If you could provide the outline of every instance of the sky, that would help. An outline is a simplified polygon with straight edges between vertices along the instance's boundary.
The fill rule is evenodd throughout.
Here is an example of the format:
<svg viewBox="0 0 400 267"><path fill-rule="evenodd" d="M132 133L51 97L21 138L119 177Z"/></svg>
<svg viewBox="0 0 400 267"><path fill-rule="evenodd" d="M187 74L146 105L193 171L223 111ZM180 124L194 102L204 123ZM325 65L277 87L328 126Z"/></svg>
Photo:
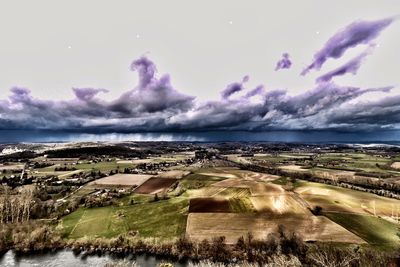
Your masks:
<svg viewBox="0 0 400 267"><path fill-rule="evenodd" d="M188 1L179 0L159 1L103 1L99 0L74 1L17 1L0 2L0 129L47 129L131 132L140 131L267 130L333 129L357 131L399 128L400 95L398 70L400 39L400 3L394 0L376 1L334 1L328 2L315 0L293 1Z"/></svg>

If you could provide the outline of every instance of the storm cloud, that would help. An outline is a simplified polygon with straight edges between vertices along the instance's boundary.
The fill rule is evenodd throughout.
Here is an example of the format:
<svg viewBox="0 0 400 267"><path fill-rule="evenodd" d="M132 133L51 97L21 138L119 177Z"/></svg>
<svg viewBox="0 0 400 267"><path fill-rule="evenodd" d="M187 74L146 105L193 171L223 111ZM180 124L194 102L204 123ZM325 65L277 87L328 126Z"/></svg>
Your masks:
<svg viewBox="0 0 400 267"><path fill-rule="evenodd" d="M245 75L240 82L230 83L220 91L221 99L200 102L195 96L187 95L175 89L168 74L159 75L155 63L145 56L131 62L131 70L137 73L139 81L137 86L127 91L114 100L105 100L104 96L109 90L100 88L73 88L74 98L61 101L42 100L34 97L30 89L18 87L11 88L9 97L0 101L0 129L33 129L93 132L144 132L169 131L244 130L248 131L271 130L327 129L356 130L397 128L400 123L400 95L385 97L395 87L384 85L378 88L364 88L337 84L334 78L349 73L356 74L368 55L372 52L373 45L372 41L394 20L390 18L376 21L358 21L351 24L331 37L314 57L314 61L304 70L304 74L311 70L319 70L327 59L341 57L347 49L362 44L369 45L366 50L345 64L318 77L313 85L296 95L290 94L287 90L275 89L262 84L252 88L246 88L250 77ZM282 59L277 63L276 70L290 68L291 64L288 54L284 54ZM369 94L377 94L382 96L371 101L364 101L361 97Z"/></svg>

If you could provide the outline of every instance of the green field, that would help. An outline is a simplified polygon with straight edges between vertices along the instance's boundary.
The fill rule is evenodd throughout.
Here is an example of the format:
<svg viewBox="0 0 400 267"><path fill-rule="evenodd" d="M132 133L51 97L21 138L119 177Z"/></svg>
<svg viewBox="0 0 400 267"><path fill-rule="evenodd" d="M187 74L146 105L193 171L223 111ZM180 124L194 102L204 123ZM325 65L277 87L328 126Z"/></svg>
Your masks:
<svg viewBox="0 0 400 267"><path fill-rule="evenodd" d="M118 163L115 161L103 161L105 162L91 163L84 163L78 164L71 166L74 167L80 170L87 170L106 171L115 170L118 168L122 169L128 167L132 167L133 165L134 164L126 163ZM39 172L54 171L55 168L61 166L52 166L44 168L40 169L37 169ZM63 167L62 164L61 167Z"/></svg>
<svg viewBox="0 0 400 267"><path fill-rule="evenodd" d="M64 217L61 222L61 228L64 237L74 239L85 237L100 237L109 238L128 233L130 231L138 231L138 237L143 238L155 238L161 240L168 240L182 236L185 231L188 206L188 200L184 198L174 198L167 200L162 200L155 202L144 202L140 204L117 206L111 206L96 208L80 208L76 211Z"/></svg>
<svg viewBox="0 0 400 267"><path fill-rule="evenodd" d="M362 238L370 244L388 248L400 246L400 231L399 226L381 218L367 215L352 214L338 213L324 213L328 218L344 227Z"/></svg>
<svg viewBox="0 0 400 267"><path fill-rule="evenodd" d="M240 213L255 212L255 209L252 203L248 197L243 197L237 198L239 197L234 197L229 199L229 203L231 211L235 213Z"/></svg>
<svg viewBox="0 0 400 267"><path fill-rule="evenodd" d="M196 174L190 174L188 175L184 178L180 180L180 184L183 188L188 189L196 189L204 187L216 182L226 179L222 177L214 176L203 175L195 173Z"/></svg>

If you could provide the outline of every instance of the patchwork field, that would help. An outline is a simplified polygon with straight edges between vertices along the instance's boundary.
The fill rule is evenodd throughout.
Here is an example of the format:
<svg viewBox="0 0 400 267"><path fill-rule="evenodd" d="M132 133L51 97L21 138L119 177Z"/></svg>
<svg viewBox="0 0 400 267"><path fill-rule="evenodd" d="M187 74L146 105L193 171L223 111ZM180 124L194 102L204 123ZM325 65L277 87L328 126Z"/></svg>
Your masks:
<svg viewBox="0 0 400 267"><path fill-rule="evenodd" d="M165 240L185 236L198 241L224 235L228 243L233 244L240 237L250 232L257 238L265 238L270 234L276 232L278 226L282 225L289 231L297 232L305 241L316 241L363 244L367 242L374 245L391 246L400 245L400 231L396 223L400 208L400 201L358 191L328 185L302 181L227 167L211 168L185 169L167 171L155 176L145 175L119 174L94 181L98 185L123 185L127 186L138 185L134 193L119 199L117 205L99 208L80 208L71 214L64 217L61 226L64 236L69 238L96 237L114 237L120 233L133 234L139 238L153 237ZM354 175L355 171L337 170L326 168L304 169L297 165L288 165L282 168L294 171L312 171L325 172L330 175ZM168 192L168 200L154 201L154 194ZM322 207L322 216L314 216L309 209L316 206ZM93 182L75 193L87 192L93 187ZM302 159L302 154L298 157L286 156L287 159ZM356 155L345 155L352 161ZM361 157L363 161L376 160L365 157ZM167 190L176 183L172 192ZM122 164L115 162L111 164Z"/></svg>
<svg viewBox="0 0 400 267"><path fill-rule="evenodd" d="M177 179L167 178L158 178L154 177L152 178L151 178L146 181L135 190L135 193L146 194L154 194L164 192L173 184L177 181Z"/></svg>
<svg viewBox="0 0 400 267"><path fill-rule="evenodd" d="M284 192L284 189L279 185L268 183L258 182L250 180L245 180L234 178L230 178L213 184L211 185L215 187L234 188L249 188L251 193L251 195L255 196L256 195L275 194L279 194Z"/></svg>
<svg viewBox="0 0 400 267"><path fill-rule="evenodd" d="M323 241L347 243L355 243L360 244L365 243L365 241L339 225L322 216L303 216L299 215L295 216L270 216L241 213L191 213L188 215L186 233L187 237L196 240L208 239L219 236L225 236L227 243L231 244L236 243L237 239L242 236L246 236L250 232L258 239L265 239L270 234L276 232L278 224L283 224L288 231L294 231L300 235L305 241Z"/></svg>
<svg viewBox="0 0 400 267"><path fill-rule="evenodd" d="M140 185L149 179L153 175L133 174L116 174L111 176L110 176L99 179L92 182L89 184L98 185L112 185L131 186L135 185L138 186Z"/></svg>

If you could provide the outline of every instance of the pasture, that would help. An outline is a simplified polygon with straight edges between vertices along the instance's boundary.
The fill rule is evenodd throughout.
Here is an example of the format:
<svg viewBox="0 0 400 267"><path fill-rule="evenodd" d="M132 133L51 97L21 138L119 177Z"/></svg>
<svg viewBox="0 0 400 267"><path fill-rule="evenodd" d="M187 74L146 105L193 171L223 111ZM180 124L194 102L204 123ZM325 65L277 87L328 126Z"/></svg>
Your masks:
<svg viewBox="0 0 400 267"><path fill-rule="evenodd" d="M354 233L359 236L365 240L370 244L375 245L382 247L400 247L400 232L399 225L397 225L381 218L369 215L353 214L327 212L326 216L333 221L341 225L350 231Z"/></svg>
<svg viewBox="0 0 400 267"><path fill-rule="evenodd" d="M185 233L186 217L188 209L188 200L183 198L175 198L173 199L165 200L154 202L145 202L133 205L115 206L111 206L96 208L80 208L76 211L64 217L58 227L65 237L75 239L86 237L92 238L99 237L109 238L117 236L120 234L127 234L131 231L137 231L137 238L153 238L161 240L170 240L181 236Z"/></svg>

